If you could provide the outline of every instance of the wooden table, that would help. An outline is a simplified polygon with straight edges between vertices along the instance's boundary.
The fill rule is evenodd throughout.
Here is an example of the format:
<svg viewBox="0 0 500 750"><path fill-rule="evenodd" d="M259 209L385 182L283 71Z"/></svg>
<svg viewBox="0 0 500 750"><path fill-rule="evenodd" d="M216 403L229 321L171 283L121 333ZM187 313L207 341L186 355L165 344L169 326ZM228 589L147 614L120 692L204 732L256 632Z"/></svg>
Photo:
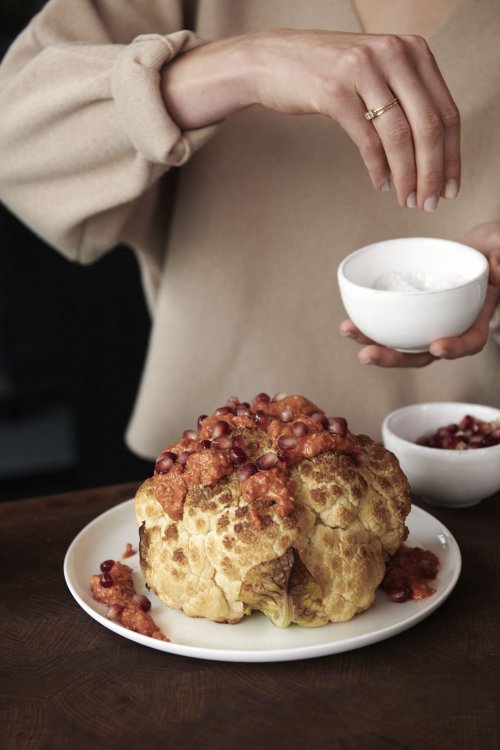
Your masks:
<svg viewBox="0 0 500 750"><path fill-rule="evenodd" d="M64 581L62 567L66 549L79 530L101 512L132 496L138 485L121 485L0 504L0 520L3 581L0 607L1 663L0 746L5 750L96 748L163 748L173 750L316 748L377 750L447 748L497 750L500 746L500 606L500 495L466 510L427 508L449 528L460 545L463 558L462 574L454 591L437 611L416 626L392 638L361 649L310 660L255 664L197 660L159 652L116 635L89 617L72 598Z"/></svg>

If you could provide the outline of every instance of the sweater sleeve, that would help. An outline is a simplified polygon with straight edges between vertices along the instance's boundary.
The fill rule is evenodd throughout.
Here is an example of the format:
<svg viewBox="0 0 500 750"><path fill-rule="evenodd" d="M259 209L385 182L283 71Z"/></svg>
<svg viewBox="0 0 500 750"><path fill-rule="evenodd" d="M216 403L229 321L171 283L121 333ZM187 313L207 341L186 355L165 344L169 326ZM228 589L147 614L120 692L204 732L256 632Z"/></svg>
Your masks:
<svg viewBox="0 0 500 750"><path fill-rule="evenodd" d="M183 21L179 2L144 2L133 0L51 0L11 46L0 67L0 200L40 237L73 260L89 264L117 243L140 242L134 217L142 214L141 205L158 203L159 180L171 167L183 165L212 135L217 126L182 133L166 111L160 90L160 69L177 55L205 43L192 32L174 27Z"/></svg>

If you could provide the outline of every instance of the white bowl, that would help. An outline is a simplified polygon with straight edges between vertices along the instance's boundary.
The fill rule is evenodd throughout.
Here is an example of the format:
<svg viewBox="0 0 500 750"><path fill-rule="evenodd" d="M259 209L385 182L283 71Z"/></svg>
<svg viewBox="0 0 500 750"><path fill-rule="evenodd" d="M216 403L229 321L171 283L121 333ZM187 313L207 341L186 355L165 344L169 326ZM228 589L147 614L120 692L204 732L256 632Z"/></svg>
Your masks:
<svg viewBox="0 0 500 750"><path fill-rule="evenodd" d="M457 423L467 414L488 422L500 419L500 409L484 405L455 402L437 402L410 405L391 412L384 420L382 426L383 445L398 457L402 469L408 478L413 494L435 504L450 507L464 507L476 504L500 490L500 445L477 449L449 450L423 446L416 443L418 439L452 423Z"/></svg>
<svg viewBox="0 0 500 750"><path fill-rule="evenodd" d="M441 338L457 336L467 330L477 317L485 299L488 277L488 264L485 256L474 249L460 243L441 239L412 237L383 241L361 248L345 258L338 268L338 282L342 300L348 315L361 332L377 343L406 352L426 351L433 341Z"/></svg>

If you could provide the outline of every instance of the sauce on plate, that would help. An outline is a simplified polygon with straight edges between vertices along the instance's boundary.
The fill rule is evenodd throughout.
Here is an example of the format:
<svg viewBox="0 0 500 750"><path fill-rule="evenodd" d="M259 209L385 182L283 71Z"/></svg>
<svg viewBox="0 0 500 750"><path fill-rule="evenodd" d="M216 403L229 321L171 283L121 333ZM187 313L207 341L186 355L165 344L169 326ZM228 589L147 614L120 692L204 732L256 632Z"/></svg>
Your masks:
<svg viewBox="0 0 500 750"><path fill-rule="evenodd" d="M148 613L151 604L148 598L136 592L132 576L132 568L118 561L106 560L101 563L101 573L92 576L90 582L90 588L94 599L99 602L108 606L106 616L110 619L117 622L132 631L157 639L165 641L169 640L160 630Z"/></svg>
<svg viewBox="0 0 500 750"><path fill-rule="evenodd" d="M416 547L412 548L402 544L389 561L386 573L382 582L380 588L385 591L393 602L402 603L411 600L420 600L428 597L435 593L435 589L429 586L428 581L435 579L439 568L439 558L431 551Z"/></svg>

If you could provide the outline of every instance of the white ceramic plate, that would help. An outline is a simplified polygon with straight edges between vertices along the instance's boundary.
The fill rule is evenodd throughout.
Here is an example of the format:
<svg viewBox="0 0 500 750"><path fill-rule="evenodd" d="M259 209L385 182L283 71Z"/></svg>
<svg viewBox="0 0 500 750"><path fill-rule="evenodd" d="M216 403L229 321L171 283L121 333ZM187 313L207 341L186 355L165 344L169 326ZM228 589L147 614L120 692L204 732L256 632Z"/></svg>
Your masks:
<svg viewBox="0 0 500 750"><path fill-rule="evenodd" d="M407 520L410 534L406 544L432 550L440 559L440 568L437 578L432 584L437 593L421 601L412 601L401 604L392 603L384 592L379 591L371 608L347 623L333 624L311 629L292 625L285 629L276 628L264 615L255 612L237 625L219 624L203 619L189 617L178 611L168 609L146 588L139 566L138 553L123 562L133 568L136 590L147 595L152 603L151 614L158 626L172 642L165 642L135 633L106 618L106 607L92 599L89 587L90 576L99 572L99 564L106 559L120 559L128 542L137 550L138 536L132 500L128 500L104 513L87 525L75 538L68 549L64 563L64 574L68 587L80 606L103 626L128 639L159 650L190 657L224 661L259 662L295 660L323 656L363 647L393 636L413 626L429 615L444 602L456 584L461 568L460 550L453 536L437 519L419 507L414 506Z"/></svg>

